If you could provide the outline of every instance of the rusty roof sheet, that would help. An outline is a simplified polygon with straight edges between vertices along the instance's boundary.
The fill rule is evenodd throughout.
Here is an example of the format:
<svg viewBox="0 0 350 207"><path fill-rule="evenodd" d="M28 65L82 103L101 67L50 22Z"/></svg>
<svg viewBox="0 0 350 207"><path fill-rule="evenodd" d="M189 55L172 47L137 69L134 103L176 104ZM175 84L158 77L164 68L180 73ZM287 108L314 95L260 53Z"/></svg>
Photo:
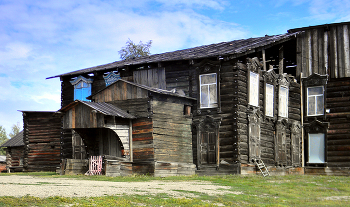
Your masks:
<svg viewBox="0 0 350 207"><path fill-rule="evenodd" d="M23 137L23 130L9 140L7 141L2 145L0 147L13 147L24 146Z"/></svg>
<svg viewBox="0 0 350 207"><path fill-rule="evenodd" d="M187 60L198 59L210 57L230 56L234 55L238 56L243 55L250 52L254 52L254 49L258 48L262 48L270 46L287 41L295 37L299 32L289 33L278 35L268 36L253 38L237 40L201 46L197 47L158 54L132 59L117 61L110 63L102 65L79 70L50 77L46 78L49 79L64 76L70 76L89 73L111 69L120 68L130 65L135 65L168 61Z"/></svg>
<svg viewBox="0 0 350 207"><path fill-rule="evenodd" d="M77 100L59 110L59 112L62 111L66 111L74 107L80 103L84 104L95 110L100 113L111 116L119 117L121 118L132 119L136 118L136 117L119 108L114 105L109 103L101 102L102 103L83 101Z"/></svg>

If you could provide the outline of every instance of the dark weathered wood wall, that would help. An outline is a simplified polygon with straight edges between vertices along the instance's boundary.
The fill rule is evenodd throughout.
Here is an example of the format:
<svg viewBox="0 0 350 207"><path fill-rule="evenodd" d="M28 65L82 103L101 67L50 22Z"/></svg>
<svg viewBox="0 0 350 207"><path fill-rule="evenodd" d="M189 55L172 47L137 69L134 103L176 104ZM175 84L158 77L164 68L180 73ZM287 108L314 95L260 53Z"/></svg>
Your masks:
<svg viewBox="0 0 350 207"><path fill-rule="evenodd" d="M327 134L327 147L326 145L327 153L327 162L329 167L350 167L350 105L349 107L350 99L350 78L344 78L342 79L332 79L328 82L327 87L327 94L326 101L327 107L331 111L326 115L329 126Z"/></svg>
<svg viewBox="0 0 350 207"><path fill-rule="evenodd" d="M60 153L61 127L61 116L55 116L53 112L23 112L24 132L25 153L24 158L24 166L27 171L55 171L57 166L59 168L61 157Z"/></svg>
<svg viewBox="0 0 350 207"><path fill-rule="evenodd" d="M331 78L337 78L350 77L350 44L349 40L350 34L349 30L350 24L346 22L345 24L329 25L322 26L305 30L305 32L298 35L297 38L297 77L299 77L301 72L303 73L303 77L307 77L313 73L317 73L322 75L329 74Z"/></svg>
<svg viewBox="0 0 350 207"><path fill-rule="evenodd" d="M141 162L154 161L155 158L154 153L154 145L153 128L152 119L148 118L138 118L140 119L133 120L132 126L133 152L133 158L134 162Z"/></svg>

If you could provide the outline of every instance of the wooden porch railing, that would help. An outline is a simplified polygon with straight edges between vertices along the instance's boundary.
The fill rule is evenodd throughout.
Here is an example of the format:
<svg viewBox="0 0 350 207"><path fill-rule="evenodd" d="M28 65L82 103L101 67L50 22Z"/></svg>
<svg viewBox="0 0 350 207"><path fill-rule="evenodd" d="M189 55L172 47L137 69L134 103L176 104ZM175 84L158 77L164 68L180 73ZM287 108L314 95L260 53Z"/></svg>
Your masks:
<svg viewBox="0 0 350 207"><path fill-rule="evenodd" d="M90 175L101 175L102 171L102 156L91 156L89 162L89 170L87 174Z"/></svg>

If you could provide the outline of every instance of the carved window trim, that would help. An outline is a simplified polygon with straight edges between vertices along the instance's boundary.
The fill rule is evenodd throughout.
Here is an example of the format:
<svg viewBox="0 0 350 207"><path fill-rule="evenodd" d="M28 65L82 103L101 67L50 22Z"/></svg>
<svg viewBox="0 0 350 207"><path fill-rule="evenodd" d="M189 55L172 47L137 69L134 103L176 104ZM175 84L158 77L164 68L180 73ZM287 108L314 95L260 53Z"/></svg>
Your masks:
<svg viewBox="0 0 350 207"><path fill-rule="evenodd" d="M289 88L285 86L279 86L279 95L278 112L278 116L285 118L288 118L288 106L289 92Z"/></svg>
<svg viewBox="0 0 350 207"><path fill-rule="evenodd" d="M276 115L276 107L277 103L276 99L278 90L277 86L278 76L274 71L275 70L271 69L268 71L263 71L264 85L264 117L270 120L271 120L275 121L277 116ZM268 93L268 87L271 87L272 85L272 94L270 93ZM269 98L270 96L270 100L268 100ZM272 110L271 112L271 108L272 106ZM270 111L269 109L270 106Z"/></svg>
<svg viewBox="0 0 350 207"><path fill-rule="evenodd" d="M327 133L329 125L329 123L327 122L321 122L317 120L315 120L308 124L304 124L304 128L306 136L304 137L305 149L305 165L308 166L327 166ZM322 163L309 162L309 155L310 145L309 141L310 137L310 134L315 135L320 134L318 135L323 134L324 136L323 144L324 148L324 162Z"/></svg>
<svg viewBox="0 0 350 207"><path fill-rule="evenodd" d="M304 101L305 105L303 110L304 110L305 117L310 117L325 116L326 102L326 95L327 87L328 75L321 75L314 73L313 74L306 78L302 78L303 91L305 95L303 95L304 97ZM309 101L308 92L309 88L313 88L314 87L323 87L323 113L321 114L309 114Z"/></svg>
<svg viewBox="0 0 350 207"><path fill-rule="evenodd" d="M87 99L86 98L91 95L91 85L93 81L93 79L89 79L84 77L80 75L74 80L70 81L70 82L74 87L74 100L90 101Z"/></svg>
<svg viewBox="0 0 350 207"><path fill-rule="evenodd" d="M120 74L121 73L116 73L112 71L105 75L103 77L105 81L106 86L108 86L120 79L121 79Z"/></svg>

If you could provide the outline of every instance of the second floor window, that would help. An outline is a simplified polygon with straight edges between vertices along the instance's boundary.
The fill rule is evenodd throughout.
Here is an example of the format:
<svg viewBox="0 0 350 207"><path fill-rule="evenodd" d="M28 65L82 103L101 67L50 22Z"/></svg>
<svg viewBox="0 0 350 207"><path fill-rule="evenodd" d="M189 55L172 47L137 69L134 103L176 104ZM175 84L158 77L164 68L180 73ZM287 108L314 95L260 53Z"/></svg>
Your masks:
<svg viewBox="0 0 350 207"><path fill-rule="evenodd" d="M279 94L279 108L278 106L279 110L279 116L287 118L288 116L288 88L286 87L280 87Z"/></svg>
<svg viewBox="0 0 350 207"><path fill-rule="evenodd" d="M265 93L265 115L271 117L273 117L274 113L274 86L270 84L266 84Z"/></svg>
<svg viewBox="0 0 350 207"><path fill-rule="evenodd" d="M218 106L217 95L217 75L216 73L213 73L209 74L204 74L199 76L200 86L200 108L214 108Z"/></svg>
<svg viewBox="0 0 350 207"><path fill-rule="evenodd" d="M255 106L259 107L259 74L252 72L250 72L249 81L249 104Z"/></svg>
<svg viewBox="0 0 350 207"><path fill-rule="evenodd" d="M93 80L91 79L84 78L83 76L79 76L79 77L72 81L71 82L72 85L74 85L74 100L77 100L88 101L86 98L91 95L91 84Z"/></svg>
<svg viewBox="0 0 350 207"><path fill-rule="evenodd" d="M308 116L312 116L323 115L324 113L324 90L323 86L319 86L315 87L308 87L307 90L307 114Z"/></svg>

